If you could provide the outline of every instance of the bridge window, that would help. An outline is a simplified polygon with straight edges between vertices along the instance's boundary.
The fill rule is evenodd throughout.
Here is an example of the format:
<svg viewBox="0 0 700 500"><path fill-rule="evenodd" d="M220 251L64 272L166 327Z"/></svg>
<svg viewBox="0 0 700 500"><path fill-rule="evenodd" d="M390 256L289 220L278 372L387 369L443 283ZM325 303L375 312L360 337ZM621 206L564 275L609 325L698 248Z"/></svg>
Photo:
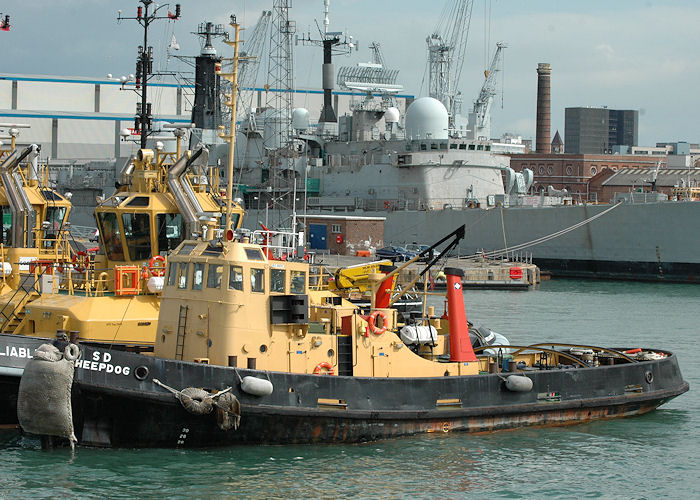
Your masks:
<svg viewBox="0 0 700 500"><path fill-rule="evenodd" d="M270 269L270 291L273 292L284 293L285 291L286 271L283 269Z"/></svg>
<svg viewBox="0 0 700 500"><path fill-rule="evenodd" d="M104 212L98 214L99 231L108 259L112 261L124 261L124 252L122 244L119 226L116 214L112 212Z"/></svg>
<svg viewBox="0 0 700 500"><path fill-rule="evenodd" d="M216 264L210 264L208 269L207 288L220 288L221 286L223 271L223 266Z"/></svg>
<svg viewBox="0 0 700 500"><path fill-rule="evenodd" d="M259 249L245 248L246 257L250 260L264 260L263 254L262 253Z"/></svg>
<svg viewBox="0 0 700 500"><path fill-rule="evenodd" d="M290 293L297 294L302 294L306 292L306 271L291 271L290 274L291 274Z"/></svg>
<svg viewBox="0 0 700 500"><path fill-rule="evenodd" d="M177 285L178 289L186 289L188 285L187 282L188 279L189 263L185 262L178 263Z"/></svg>
<svg viewBox="0 0 700 500"><path fill-rule="evenodd" d="M202 290L204 278L204 263L194 263L193 281L192 290Z"/></svg>
<svg viewBox="0 0 700 500"><path fill-rule="evenodd" d="M122 214L123 227L129 255L132 260L140 260L149 259L152 255L149 214L145 213L126 213Z"/></svg>
<svg viewBox="0 0 700 500"><path fill-rule="evenodd" d="M10 231L12 223L12 215L10 210L8 206L2 206L0 209L0 217L2 225L2 229L0 233L0 243L7 245L11 245L11 235Z"/></svg>
<svg viewBox="0 0 700 500"><path fill-rule="evenodd" d="M251 268L251 292L257 292L261 293L265 291L264 282L264 269Z"/></svg>
<svg viewBox="0 0 700 500"><path fill-rule="evenodd" d="M184 235L183 219L180 213L173 214L169 213L160 213L156 215L156 228L158 240L158 252L169 252L175 249L183 239Z"/></svg>
<svg viewBox="0 0 700 500"><path fill-rule="evenodd" d="M229 285L229 289L239 290L242 291L243 289L243 272L241 266L230 266Z"/></svg>
<svg viewBox="0 0 700 500"><path fill-rule="evenodd" d="M169 265L168 278L168 285L170 286L174 286L176 282L177 270L177 263L172 263Z"/></svg>

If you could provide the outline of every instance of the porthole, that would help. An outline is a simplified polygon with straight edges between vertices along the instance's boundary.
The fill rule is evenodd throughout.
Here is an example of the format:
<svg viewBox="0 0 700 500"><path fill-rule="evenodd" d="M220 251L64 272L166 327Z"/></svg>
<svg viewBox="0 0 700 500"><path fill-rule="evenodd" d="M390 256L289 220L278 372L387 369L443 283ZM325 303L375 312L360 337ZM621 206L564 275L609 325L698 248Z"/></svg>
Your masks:
<svg viewBox="0 0 700 500"><path fill-rule="evenodd" d="M327 353L328 357L331 358L334 356L334 351L333 349L329 349Z"/></svg>
<svg viewBox="0 0 700 500"><path fill-rule="evenodd" d="M259 349L261 353L265 353L267 350L267 346L265 344L261 344Z"/></svg>
<svg viewBox="0 0 700 500"><path fill-rule="evenodd" d="M654 378L653 374L651 371L647 371L645 374L645 378L647 383L651 384Z"/></svg>

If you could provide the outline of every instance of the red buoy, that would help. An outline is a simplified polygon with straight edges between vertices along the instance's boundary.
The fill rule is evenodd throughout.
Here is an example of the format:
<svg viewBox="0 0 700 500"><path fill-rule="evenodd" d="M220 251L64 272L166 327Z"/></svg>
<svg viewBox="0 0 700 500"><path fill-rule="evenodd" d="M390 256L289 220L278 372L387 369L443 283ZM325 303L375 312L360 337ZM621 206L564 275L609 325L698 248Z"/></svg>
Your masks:
<svg viewBox="0 0 700 500"><path fill-rule="evenodd" d="M465 274L461 269L448 267L444 269L447 280L447 295L449 319L450 361L463 362L476 362L477 358L471 345L462 289L462 278Z"/></svg>

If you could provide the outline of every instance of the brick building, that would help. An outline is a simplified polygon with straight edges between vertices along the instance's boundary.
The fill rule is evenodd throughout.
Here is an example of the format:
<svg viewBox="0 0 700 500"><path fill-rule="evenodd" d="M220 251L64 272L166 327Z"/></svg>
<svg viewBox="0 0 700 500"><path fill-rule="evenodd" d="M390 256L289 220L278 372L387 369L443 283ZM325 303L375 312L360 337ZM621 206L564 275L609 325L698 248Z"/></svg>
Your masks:
<svg viewBox="0 0 700 500"><path fill-rule="evenodd" d="M615 171L608 169L603 170L591 178L589 184L591 194L594 194L599 202L611 202L617 194L633 193L633 201L648 201L649 195L653 189L658 193L666 194L671 199L677 187L695 187L700 186L700 169L674 168L665 169L660 167L657 172L655 168L625 168Z"/></svg>
<svg viewBox="0 0 700 500"><path fill-rule="evenodd" d="M520 173L524 168L528 168L534 172L534 180L532 192L537 193L546 192L549 186L558 189L565 189L574 197L575 201L596 201L594 196L589 196L589 179L606 169L614 172L623 169L651 169L656 167L657 163L661 160L660 169L666 168L666 158L648 155L604 155L582 154L545 154L532 153L511 156L510 167Z"/></svg>
<svg viewBox="0 0 700 500"><path fill-rule="evenodd" d="M307 215L305 225L308 236L310 250L323 250L328 251L332 254L347 255L357 255L357 252L371 251L384 246L384 224L386 219L382 217L372 217L329 215Z"/></svg>

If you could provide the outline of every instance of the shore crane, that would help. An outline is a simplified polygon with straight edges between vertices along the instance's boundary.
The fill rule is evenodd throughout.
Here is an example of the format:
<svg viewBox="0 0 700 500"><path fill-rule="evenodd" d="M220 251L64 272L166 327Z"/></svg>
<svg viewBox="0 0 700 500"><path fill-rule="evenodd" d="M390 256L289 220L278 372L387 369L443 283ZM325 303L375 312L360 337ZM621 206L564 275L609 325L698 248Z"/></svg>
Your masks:
<svg viewBox="0 0 700 500"><path fill-rule="evenodd" d="M450 123L450 129L454 128L455 117L461 112L461 94L457 89L464 63L473 3L473 0L448 0L444 7L438 24L432 34L427 37L428 52L429 96L441 101L445 106L448 112Z"/></svg>
<svg viewBox="0 0 700 500"><path fill-rule="evenodd" d="M478 97L474 104L473 109L468 118L469 139L482 139L486 140L490 139L491 129L491 108L493 100L497 93L497 73L501 71L502 55L503 49L507 48L507 44L499 41L496 45L496 51L488 69L484 71L485 79Z"/></svg>

